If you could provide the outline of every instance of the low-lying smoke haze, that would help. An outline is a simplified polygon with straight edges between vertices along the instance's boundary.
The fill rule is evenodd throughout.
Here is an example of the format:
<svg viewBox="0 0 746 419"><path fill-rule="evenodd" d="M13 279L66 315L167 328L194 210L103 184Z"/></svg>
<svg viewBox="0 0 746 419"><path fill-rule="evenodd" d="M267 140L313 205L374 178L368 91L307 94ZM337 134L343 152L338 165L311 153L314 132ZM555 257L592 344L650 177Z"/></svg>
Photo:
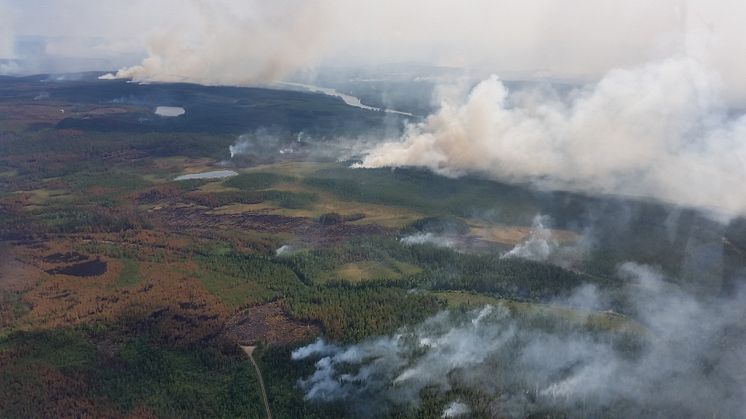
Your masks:
<svg viewBox="0 0 746 419"><path fill-rule="evenodd" d="M492 397L487 413L494 416L520 417L554 408L563 409L575 417L596 417L611 413L615 407L625 406L625 414L636 417L656 417L665 411L665 416L688 417L738 417L746 408L743 404L746 388L746 364L741 349L744 343L743 322L744 293L740 292L731 297L711 300L699 299L664 281L662 274L647 266L629 262L620 266L618 276L633 306L632 311L639 324L631 320L625 333L639 345L620 346L614 332L560 327L544 329L541 321L525 320L504 306L489 306L464 314L443 312L416 327L405 329L394 335L343 347L320 341L294 351L294 359L317 359L314 373L299 382L309 400L356 400L362 412L374 415L396 404L418 404L420 391L426 387L444 391L457 387L481 391ZM568 299L557 303L595 310L606 309L610 297L590 286L584 286ZM577 325L586 323L581 315Z"/></svg>
<svg viewBox="0 0 746 419"><path fill-rule="evenodd" d="M285 154L291 154L306 145L302 132L296 136L292 136L284 132L278 132L268 129L260 129L255 132L248 134L241 135L229 148L230 157L232 158L244 155L252 155L258 157L270 157Z"/></svg>

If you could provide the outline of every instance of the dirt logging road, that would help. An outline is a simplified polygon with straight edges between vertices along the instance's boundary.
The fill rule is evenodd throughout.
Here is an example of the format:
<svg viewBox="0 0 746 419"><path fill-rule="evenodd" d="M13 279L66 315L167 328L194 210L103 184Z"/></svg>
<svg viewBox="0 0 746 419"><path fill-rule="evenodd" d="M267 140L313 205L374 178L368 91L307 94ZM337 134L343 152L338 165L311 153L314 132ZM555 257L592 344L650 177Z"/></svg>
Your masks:
<svg viewBox="0 0 746 419"><path fill-rule="evenodd" d="M253 353L255 346L242 346L241 347L243 351L247 354L256 372L266 412L267 419L272 419L272 416L265 387L262 376L261 372L258 365L255 361L253 357Z"/></svg>

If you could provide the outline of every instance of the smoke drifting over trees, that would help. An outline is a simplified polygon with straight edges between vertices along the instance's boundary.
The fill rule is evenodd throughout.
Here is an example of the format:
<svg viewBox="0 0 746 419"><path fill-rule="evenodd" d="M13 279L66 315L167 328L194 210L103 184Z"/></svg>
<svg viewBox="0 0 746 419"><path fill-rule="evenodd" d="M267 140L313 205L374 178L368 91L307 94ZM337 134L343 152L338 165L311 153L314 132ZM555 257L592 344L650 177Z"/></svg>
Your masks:
<svg viewBox="0 0 746 419"><path fill-rule="evenodd" d="M741 417L746 408L746 292L743 288L746 218L746 113L746 49L743 26L746 2L735 0L525 0L420 0L402 1L358 0L133 0L126 2L0 0L0 75L56 70L46 62L120 63L101 78L160 83L286 87L311 80L321 67L335 67L348 87L377 72L368 64L413 63L406 66L435 74L410 74L393 81L404 97L421 78L435 85L437 109L388 113L359 101L349 109L335 93L314 102L298 99L303 93L252 101L252 92L191 92L211 117L236 104L230 119L195 119L187 132L168 136L130 110L137 104L101 97L98 86L131 84L93 80L69 87L69 96L89 97L80 103L40 91L19 91L46 103L47 119L23 121L29 141L8 130L6 145L15 164L0 173L19 189L6 193L33 233L99 231L105 213L106 235L147 224L127 214L146 208L155 228L169 224L181 236L215 234L208 267L219 283L226 269L236 268L248 297L224 297L242 308L263 292L289 316L321 324L326 337L356 344L320 340L292 351L293 361L313 363L313 371L296 383L308 402L341 402L355 414L375 417L423 402L423 394L433 391L446 398L441 417L471 415L519 417L560 412L576 417ZM352 161L361 168L418 167L449 177L470 176L457 182L417 170L349 170L340 164L266 173L246 171L220 184L179 193L181 185L155 185L181 160L200 165L218 141L227 167L243 168L273 162ZM489 242L472 252L476 214L501 206L503 213L485 225L522 226L537 212L547 213L579 240L567 244L551 234L549 217L537 216L525 241ZM454 309L423 319L465 294L491 303L472 311ZM70 186L76 200L44 209L33 200L56 200L51 191ZM163 202L128 203L121 221L112 203L131 196ZM234 140L203 132L220 129L254 130ZM78 155L97 160L77 173L64 170ZM110 130L118 119L128 117L109 143L93 122ZM134 163L157 151L170 159L167 165ZM133 190L119 193L119 170L130 175ZM111 185L97 188L98 174L110 168ZM249 238L218 235L257 227ZM593 204L579 202L589 195L606 195ZM66 216L69 203L70 226L52 224ZM246 128L276 122L277 128Z"/></svg>
<svg viewBox="0 0 746 419"><path fill-rule="evenodd" d="M530 182L544 188L652 197L678 204L734 215L746 215L746 197L738 192L746 182L746 116L728 114L720 101L718 76L698 61L686 56L679 56L664 61L609 72L599 83L577 90L563 100L550 90L511 95L497 77L493 76L477 85L463 102L448 97L442 102L441 109L422 123L411 124L402 139L386 142L372 149L362 162L362 167L407 166L423 166L448 176L457 176L464 173L481 173L503 181Z"/></svg>
<svg viewBox="0 0 746 419"><path fill-rule="evenodd" d="M377 338L355 345L341 347L320 341L293 352L293 359L317 359L315 372L299 382L309 400L354 400L359 410L375 416L391 406L417 404L421 389L433 387L443 392L456 388L473 390L486 394L490 400L483 413L521 417L527 414L556 409L581 417L612 415L621 412L632 417L657 417L661 415L681 417L738 417L745 409L746 363L741 349L746 342L743 328L745 295L742 291L729 298L699 299L664 281L662 274L647 266L629 262L620 266L618 275L631 306L630 311L640 323L630 320L626 329L612 331L588 326L590 317L571 320L564 327L535 315L522 315L503 306L488 306L468 313L443 312L415 327L405 329L392 336ZM563 303L591 310L601 310L607 307L612 296L586 285Z"/></svg>
<svg viewBox="0 0 746 419"><path fill-rule="evenodd" d="M536 215L533 221L531 230L529 236L524 242L520 243L501 257L507 258L515 257L538 261L547 261L551 255L557 248L559 244L552 236L551 230L547 229L545 225L547 221L547 217Z"/></svg>

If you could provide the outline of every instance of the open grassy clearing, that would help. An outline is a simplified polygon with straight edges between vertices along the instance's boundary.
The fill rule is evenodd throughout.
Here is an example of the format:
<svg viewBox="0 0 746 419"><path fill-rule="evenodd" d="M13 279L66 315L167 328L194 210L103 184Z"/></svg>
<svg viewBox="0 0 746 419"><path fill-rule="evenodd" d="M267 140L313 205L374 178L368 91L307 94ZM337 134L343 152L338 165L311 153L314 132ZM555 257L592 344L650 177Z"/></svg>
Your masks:
<svg viewBox="0 0 746 419"><path fill-rule="evenodd" d="M16 194L28 194L28 202L37 206L42 206L53 201L63 201L68 200L72 197L69 191L62 189L34 189L27 191L17 191Z"/></svg>
<svg viewBox="0 0 746 419"><path fill-rule="evenodd" d="M526 214L537 214L539 210L535 198L519 188L477 179L452 179L441 177L425 171L406 169L393 170L385 169L355 169L337 168L319 170L307 176L303 181L306 185L332 193L340 200L363 202L415 210L434 215L445 215L468 216L487 211L497 214L506 222L528 225L530 221Z"/></svg>
<svg viewBox="0 0 746 419"><path fill-rule="evenodd" d="M255 204L232 204L217 208L209 212L210 214L225 215L251 213L257 213L277 215L289 217L303 217L317 220L322 214L335 213L343 215L364 214L364 218L348 223L361 225L374 224L391 228L401 228L422 217L421 213L414 211L383 206L379 205L336 200L327 194L318 194L318 200L307 208L296 209L292 208L284 208L273 202L263 202Z"/></svg>
<svg viewBox="0 0 746 419"><path fill-rule="evenodd" d="M470 230L470 234L487 241L503 244L514 245L525 241L531 233L531 227L521 226L500 225L490 224L481 220L469 220ZM571 243L579 240L579 235L573 231L567 230L551 229L547 228L547 232L551 234L551 237L559 243Z"/></svg>
<svg viewBox="0 0 746 419"><path fill-rule="evenodd" d="M423 270L414 265L404 262L392 260L387 262L370 261L354 262L344 264L320 277L318 282L323 283L334 281L344 281L352 283L359 283L369 281L385 281L402 279L407 276L419 273Z"/></svg>
<svg viewBox="0 0 746 419"><path fill-rule="evenodd" d="M209 181L211 182L206 182L202 185L197 188L199 191L208 193L231 192L236 192L240 189L228 186L224 182L216 181Z"/></svg>
<svg viewBox="0 0 746 419"><path fill-rule="evenodd" d="M325 169L342 168L347 167L339 163L298 162L281 162L279 163L259 165L254 167L242 169L241 171L246 173L259 172L275 173L275 174L283 176L289 176L299 178L303 178L316 172Z"/></svg>
<svg viewBox="0 0 746 419"><path fill-rule="evenodd" d="M237 214L255 212L291 217L301 217L317 219L323 214L334 213L343 215L363 214L363 218L349 222L353 224L374 224L392 228L400 228L424 216L421 212L411 209L365 202L345 200L321 188L317 188L304 183L303 177L332 165L326 164L298 163L286 163L275 165L261 166L244 172L247 176L242 175L222 182L212 182L201 187L200 190L214 192L230 191L242 184L251 189L271 189L298 194L302 197L312 193L315 198L310 202L306 201L303 205L289 205L271 200L255 204L232 204L213 210L212 214Z"/></svg>

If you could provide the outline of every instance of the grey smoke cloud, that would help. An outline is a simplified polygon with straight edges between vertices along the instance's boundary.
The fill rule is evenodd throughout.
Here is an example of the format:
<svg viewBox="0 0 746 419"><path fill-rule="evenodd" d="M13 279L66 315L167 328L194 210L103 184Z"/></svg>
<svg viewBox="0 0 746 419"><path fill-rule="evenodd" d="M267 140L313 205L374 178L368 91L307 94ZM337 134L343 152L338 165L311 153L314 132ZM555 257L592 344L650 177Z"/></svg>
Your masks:
<svg viewBox="0 0 746 419"><path fill-rule="evenodd" d="M479 390L492 396L489 414L496 416L521 417L534 412L558 409L569 413L571 417L598 417L615 413L633 417L656 417L661 414L678 417L739 417L746 408L746 357L741 350L746 340L744 325L746 293L740 292L731 297L707 300L690 295L668 282L654 268L629 262L619 267L619 275L632 306L633 316L643 327L627 336L635 345L610 332L584 330L580 328L541 328L542 322L523 321L504 306L489 306L464 314L442 312L418 326L405 329L392 336L376 338L359 344L341 347L320 340L293 353L293 359L318 359L314 374L301 380L299 384L311 401L347 400L354 403L369 400L365 408L417 403L419 391L426 387L446 391L455 387ZM584 286L566 304L602 309L605 300L602 292Z"/></svg>
<svg viewBox="0 0 746 419"><path fill-rule="evenodd" d="M386 142L370 150L359 166L366 167L422 166L448 176L458 176L467 173L481 173L503 181L530 182L544 188L648 197L727 214L746 215L746 196L737 192L746 182L746 167L741 157L746 153L746 115L728 115L721 99L722 85L720 77L703 63L689 56L680 55L665 60L628 68L612 70L597 83L574 91L565 98L545 89L529 93L511 94L495 75L478 84L465 99L444 98L439 111L420 123L410 125L402 138Z"/></svg>

